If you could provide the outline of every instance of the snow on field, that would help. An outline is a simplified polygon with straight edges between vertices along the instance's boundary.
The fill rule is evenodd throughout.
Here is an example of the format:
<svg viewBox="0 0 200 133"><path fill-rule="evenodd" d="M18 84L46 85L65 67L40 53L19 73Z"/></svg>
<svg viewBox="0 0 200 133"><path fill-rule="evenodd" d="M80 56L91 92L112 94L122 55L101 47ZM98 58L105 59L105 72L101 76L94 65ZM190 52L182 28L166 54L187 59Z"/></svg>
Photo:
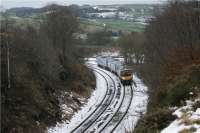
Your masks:
<svg viewBox="0 0 200 133"><path fill-rule="evenodd" d="M101 13L90 13L87 15L92 16L93 16L101 18L113 18L116 14L116 12L103 12Z"/></svg>
<svg viewBox="0 0 200 133"><path fill-rule="evenodd" d="M185 106L183 106L177 109L173 114L173 115L177 116L177 119L172 122L169 126L164 129L161 133L178 133L184 130L186 130L186 129L191 131L192 132L196 133L200 133L200 107L196 109L192 109L194 108L192 107L195 102L191 101L186 101L187 105Z"/></svg>
<svg viewBox="0 0 200 133"><path fill-rule="evenodd" d="M117 8L105 7L94 6L93 8L100 11L104 10L111 11L117 11Z"/></svg>
<svg viewBox="0 0 200 133"><path fill-rule="evenodd" d="M105 94L106 92L106 83L104 79L100 75L96 74L97 82L97 87L93 92L91 96L85 104L79 111L75 113L70 121L65 121L61 123L57 123L57 125L48 129L47 130L48 133L67 133L69 132L86 117L94 110L101 100ZM66 110L67 113L68 109L64 107L66 107L66 105L62 105L61 108ZM102 89L103 88L105 89Z"/></svg>
<svg viewBox="0 0 200 133"><path fill-rule="evenodd" d="M137 86L134 86L133 84L133 97L131 105L129 110L127 114L122 122L118 127L115 132L116 133L121 133L125 132L125 130L129 132L133 131L133 130L137 123L140 117L145 113L146 113L147 106L148 100L147 87L142 83L141 79L140 79L135 75L134 74L133 78L136 83Z"/></svg>
<svg viewBox="0 0 200 133"><path fill-rule="evenodd" d="M119 56L120 55L120 51L115 51L117 50L113 51L106 51L99 53L99 55L110 56Z"/></svg>

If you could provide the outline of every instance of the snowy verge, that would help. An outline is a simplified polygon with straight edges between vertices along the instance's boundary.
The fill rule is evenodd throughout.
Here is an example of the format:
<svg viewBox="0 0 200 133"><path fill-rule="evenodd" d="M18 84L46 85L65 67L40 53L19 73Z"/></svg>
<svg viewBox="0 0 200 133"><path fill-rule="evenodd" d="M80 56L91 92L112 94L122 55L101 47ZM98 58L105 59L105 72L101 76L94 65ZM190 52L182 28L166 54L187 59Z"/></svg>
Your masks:
<svg viewBox="0 0 200 133"><path fill-rule="evenodd" d="M198 101L200 101L200 99L198 99L194 101L189 101L191 100L186 101L186 106L183 106L177 109L176 110L173 114L173 115L177 116L177 119L173 121L170 125L163 130L162 131L161 133L179 133L184 131L188 131L188 133L192 133L192 132L196 133L200 133L200 107L194 109L193 105Z"/></svg>
<svg viewBox="0 0 200 133"><path fill-rule="evenodd" d="M148 95L147 90L148 90L147 86L145 86L143 82L135 75L133 75L133 79L136 83L136 86L133 85L133 97L131 105L128 112L125 117L116 130L115 133L132 132L137 123L141 116L145 114L147 109L148 99Z"/></svg>
<svg viewBox="0 0 200 133"><path fill-rule="evenodd" d="M93 111L99 103L98 102L99 100L100 102L104 95L105 95L107 86L106 85L106 81L103 79L104 78L96 73L97 83L97 88L93 91L91 96L81 109L77 112L76 111L70 121L64 121L61 123L57 123L55 127L51 127L47 129L47 133L66 133L70 132L73 128L77 126L77 124L81 123L81 121ZM66 112L70 109L65 105L61 105L61 108L65 110ZM102 89L103 88L105 89Z"/></svg>

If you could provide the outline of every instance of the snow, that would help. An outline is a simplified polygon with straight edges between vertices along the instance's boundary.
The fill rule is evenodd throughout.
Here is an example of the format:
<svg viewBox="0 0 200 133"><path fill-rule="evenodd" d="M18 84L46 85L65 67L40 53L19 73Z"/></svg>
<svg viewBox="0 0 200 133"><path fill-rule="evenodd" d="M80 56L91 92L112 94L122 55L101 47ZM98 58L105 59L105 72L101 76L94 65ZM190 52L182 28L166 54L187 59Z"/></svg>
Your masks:
<svg viewBox="0 0 200 133"><path fill-rule="evenodd" d="M200 115L200 108L198 108L195 113L196 115Z"/></svg>
<svg viewBox="0 0 200 133"><path fill-rule="evenodd" d="M99 104L100 102L103 98L106 92L106 87L107 89L106 82L101 75L97 74L99 73L95 73L97 80L97 86L95 90L93 91L91 96L85 104L79 111L75 113L70 121L64 121L61 123L57 123L55 127L51 127L47 129L47 133L67 133L74 129L77 125L77 124L81 123L84 119L85 118L90 115ZM133 86L133 97L130 108L122 122L118 127L115 132L119 132L132 131L135 126L136 126L137 122L144 113L146 113L147 106L148 100L147 88L138 77L134 74L133 78L137 85L138 86ZM61 109L66 113L72 113L68 106L63 104L62 106L61 104ZM102 52L101 54L109 55L111 56L115 56L119 55L119 52ZM94 58L87 58L88 63L93 63L91 64L96 65L95 60L97 59L93 57ZM115 108L110 110L113 112L113 114L116 110L117 109L112 106L115 104L115 99L110 106L110 108ZM130 90L127 95L127 97L125 97L125 101L128 105L128 102L130 98ZM115 84L116 84L120 81L117 77L110 73L111 76L115 78ZM120 111L124 112L127 107L127 105L120 110ZM109 112L109 111L103 116L107 117L106 116ZM123 98L120 96L119 101ZM119 107L119 104L115 105ZM111 128L114 125L110 125ZM121 90L123 90L122 87ZM120 92L123 93L123 92L124 91ZM109 119L110 118L106 119L109 120ZM99 124L94 124L97 125Z"/></svg>
<svg viewBox="0 0 200 133"><path fill-rule="evenodd" d="M180 120L176 120L170 124L169 127L168 127L160 133L177 133L181 131L181 130L185 128L185 126L184 125L180 125Z"/></svg>
<svg viewBox="0 0 200 133"><path fill-rule="evenodd" d="M200 108L197 108L197 109L193 111L193 107L192 107L195 102L190 100L187 100L186 102L186 106L183 106L177 109L173 114L173 115L177 116L177 119L172 122L169 126L164 129L163 129L161 133L178 133L183 130L185 129L196 128L196 129L195 133L200 133L200 124L195 122L196 121L200 121ZM190 122L186 124L184 121L190 121Z"/></svg>
<svg viewBox="0 0 200 133"><path fill-rule="evenodd" d="M62 103L61 108L64 114L67 113L65 114L73 113L73 110L65 104L63 104Z"/></svg>
<svg viewBox="0 0 200 133"><path fill-rule="evenodd" d="M148 100L147 88L139 78L134 74L133 78L136 83L137 83L137 87L133 86L133 98L128 112L123 120L119 125L115 132L117 133L122 132L122 133L126 131L132 131L133 129L136 125L141 116L142 115L146 113L147 106ZM130 90L132 90L128 87L124 88L126 89L130 89L126 92L124 101L122 105L122 109L121 107L119 111L120 112L123 114L125 112L130 99L130 94L131 94ZM111 131L115 124L115 122L111 121L111 124L102 132L106 132L104 133ZM99 124L102 122L100 121L103 117L107 116L107 113L115 112L117 110L115 109L110 112L105 113L101 118L100 120L97 120ZM92 128L90 131L94 131L92 129L98 128L96 127L92 127ZM119 101L123 100L121 96ZM106 121L110 120L112 118L108 118ZM114 81L117 82L118 78ZM114 75L112 76L116 78L116 76ZM105 125L104 123L102 126ZM124 91L120 92L123 93L123 92ZM120 104L116 105L119 106L119 105ZM99 125L98 124L94 124L97 125ZM113 105L112 103L111 106ZM110 117L112 116L111 114Z"/></svg>
<svg viewBox="0 0 200 133"><path fill-rule="evenodd" d="M104 51L100 53L99 54L99 55L110 56L119 56L120 54L120 52L115 50L116 51L109 52L111 51Z"/></svg>
<svg viewBox="0 0 200 133"><path fill-rule="evenodd" d="M188 94L192 95L195 93L191 92Z"/></svg>
<svg viewBox="0 0 200 133"><path fill-rule="evenodd" d="M137 123L141 116L142 115L146 113L148 101L147 87L145 86L141 80L141 79L138 78L136 74L133 76L133 80L136 82L137 86L138 87L133 86L134 90L133 91L133 97L131 105L127 114L121 123L118 127L115 132L118 133L125 132L125 130L129 132L133 131Z"/></svg>
<svg viewBox="0 0 200 133"><path fill-rule="evenodd" d="M200 125L195 124L187 126L183 124L181 124L181 120L176 120L172 122L168 127L164 129L161 133L178 133L183 130L185 129L189 129L193 127L197 129L198 130L194 132L197 133L199 133L200 131Z"/></svg>
<svg viewBox="0 0 200 133"><path fill-rule="evenodd" d="M111 103L106 110L105 113L103 113L101 117L97 119L93 126L88 130L90 131L94 131L94 129L98 129L97 133L98 131L99 133L101 129L98 127L99 124L103 122L103 123L100 127L103 127L111 118L117 110L117 109L120 105L120 103L122 100L122 95L120 95L119 100L114 98ZM109 72L105 71L103 72L106 72L108 74L113 78L115 78L114 83L117 86L119 82L119 79L113 74ZM121 87L121 94L125 93L124 92L124 91ZM114 97L116 97L117 93L118 92L115 92Z"/></svg>
<svg viewBox="0 0 200 133"><path fill-rule="evenodd" d="M94 6L93 8L96 9L100 10L99 11L103 10L116 11L117 9L118 8L105 7Z"/></svg>
<svg viewBox="0 0 200 133"><path fill-rule="evenodd" d="M194 112L192 112L192 114L190 118L193 120L200 120L200 108L196 108L198 109Z"/></svg>
<svg viewBox="0 0 200 133"><path fill-rule="evenodd" d="M96 73L97 83L97 87L93 92L91 96L88 100L88 101L79 111L75 113L70 121L65 121L61 123L56 123L58 124L54 127L51 127L47 129L47 132L50 133L66 133L70 131L86 117L94 110L101 100L105 94L106 92L106 84L105 80L100 76L97 74ZM62 109L66 109L66 111L70 111L66 108L67 107L62 105L61 107ZM105 88L105 89L101 89L104 88Z"/></svg>
<svg viewBox="0 0 200 133"><path fill-rule="evenodd" d="M87 15L92 16L93 16L101 18L113 18L116 14L116 12L103 12L101 13L90 13Z"/></svg>

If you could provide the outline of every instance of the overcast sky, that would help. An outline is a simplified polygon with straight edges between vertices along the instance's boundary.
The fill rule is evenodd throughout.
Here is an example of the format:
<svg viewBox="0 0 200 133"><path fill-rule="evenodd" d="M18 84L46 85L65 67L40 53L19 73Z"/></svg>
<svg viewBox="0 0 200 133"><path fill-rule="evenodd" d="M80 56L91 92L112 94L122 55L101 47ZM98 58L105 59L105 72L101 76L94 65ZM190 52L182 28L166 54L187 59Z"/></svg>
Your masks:
<svg viewBox="0 0 200 133"><path fill-rule="evenodd" d="M81 5L85 4L96 5L102 5L119 4L150 4L154 3L155 4L159 3L159 4L167 0L0 0L1 1L0 6L4 8L19 7L39 7L44 6L51 3L56 3L65 5L76 4Z"/></svg>

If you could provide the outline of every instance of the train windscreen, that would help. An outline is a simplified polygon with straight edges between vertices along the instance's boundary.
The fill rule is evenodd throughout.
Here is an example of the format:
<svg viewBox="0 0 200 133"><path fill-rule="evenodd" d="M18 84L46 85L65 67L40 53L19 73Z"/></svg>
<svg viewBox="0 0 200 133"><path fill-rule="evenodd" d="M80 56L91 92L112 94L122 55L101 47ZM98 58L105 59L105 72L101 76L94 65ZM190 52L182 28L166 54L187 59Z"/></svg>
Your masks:
<svg viewBox="0 0 200 133"><path fill-rule="evenodd" d="M132 71L130 70L125 70L121 72L121 76L131 76L132 75Z"/></svg>

